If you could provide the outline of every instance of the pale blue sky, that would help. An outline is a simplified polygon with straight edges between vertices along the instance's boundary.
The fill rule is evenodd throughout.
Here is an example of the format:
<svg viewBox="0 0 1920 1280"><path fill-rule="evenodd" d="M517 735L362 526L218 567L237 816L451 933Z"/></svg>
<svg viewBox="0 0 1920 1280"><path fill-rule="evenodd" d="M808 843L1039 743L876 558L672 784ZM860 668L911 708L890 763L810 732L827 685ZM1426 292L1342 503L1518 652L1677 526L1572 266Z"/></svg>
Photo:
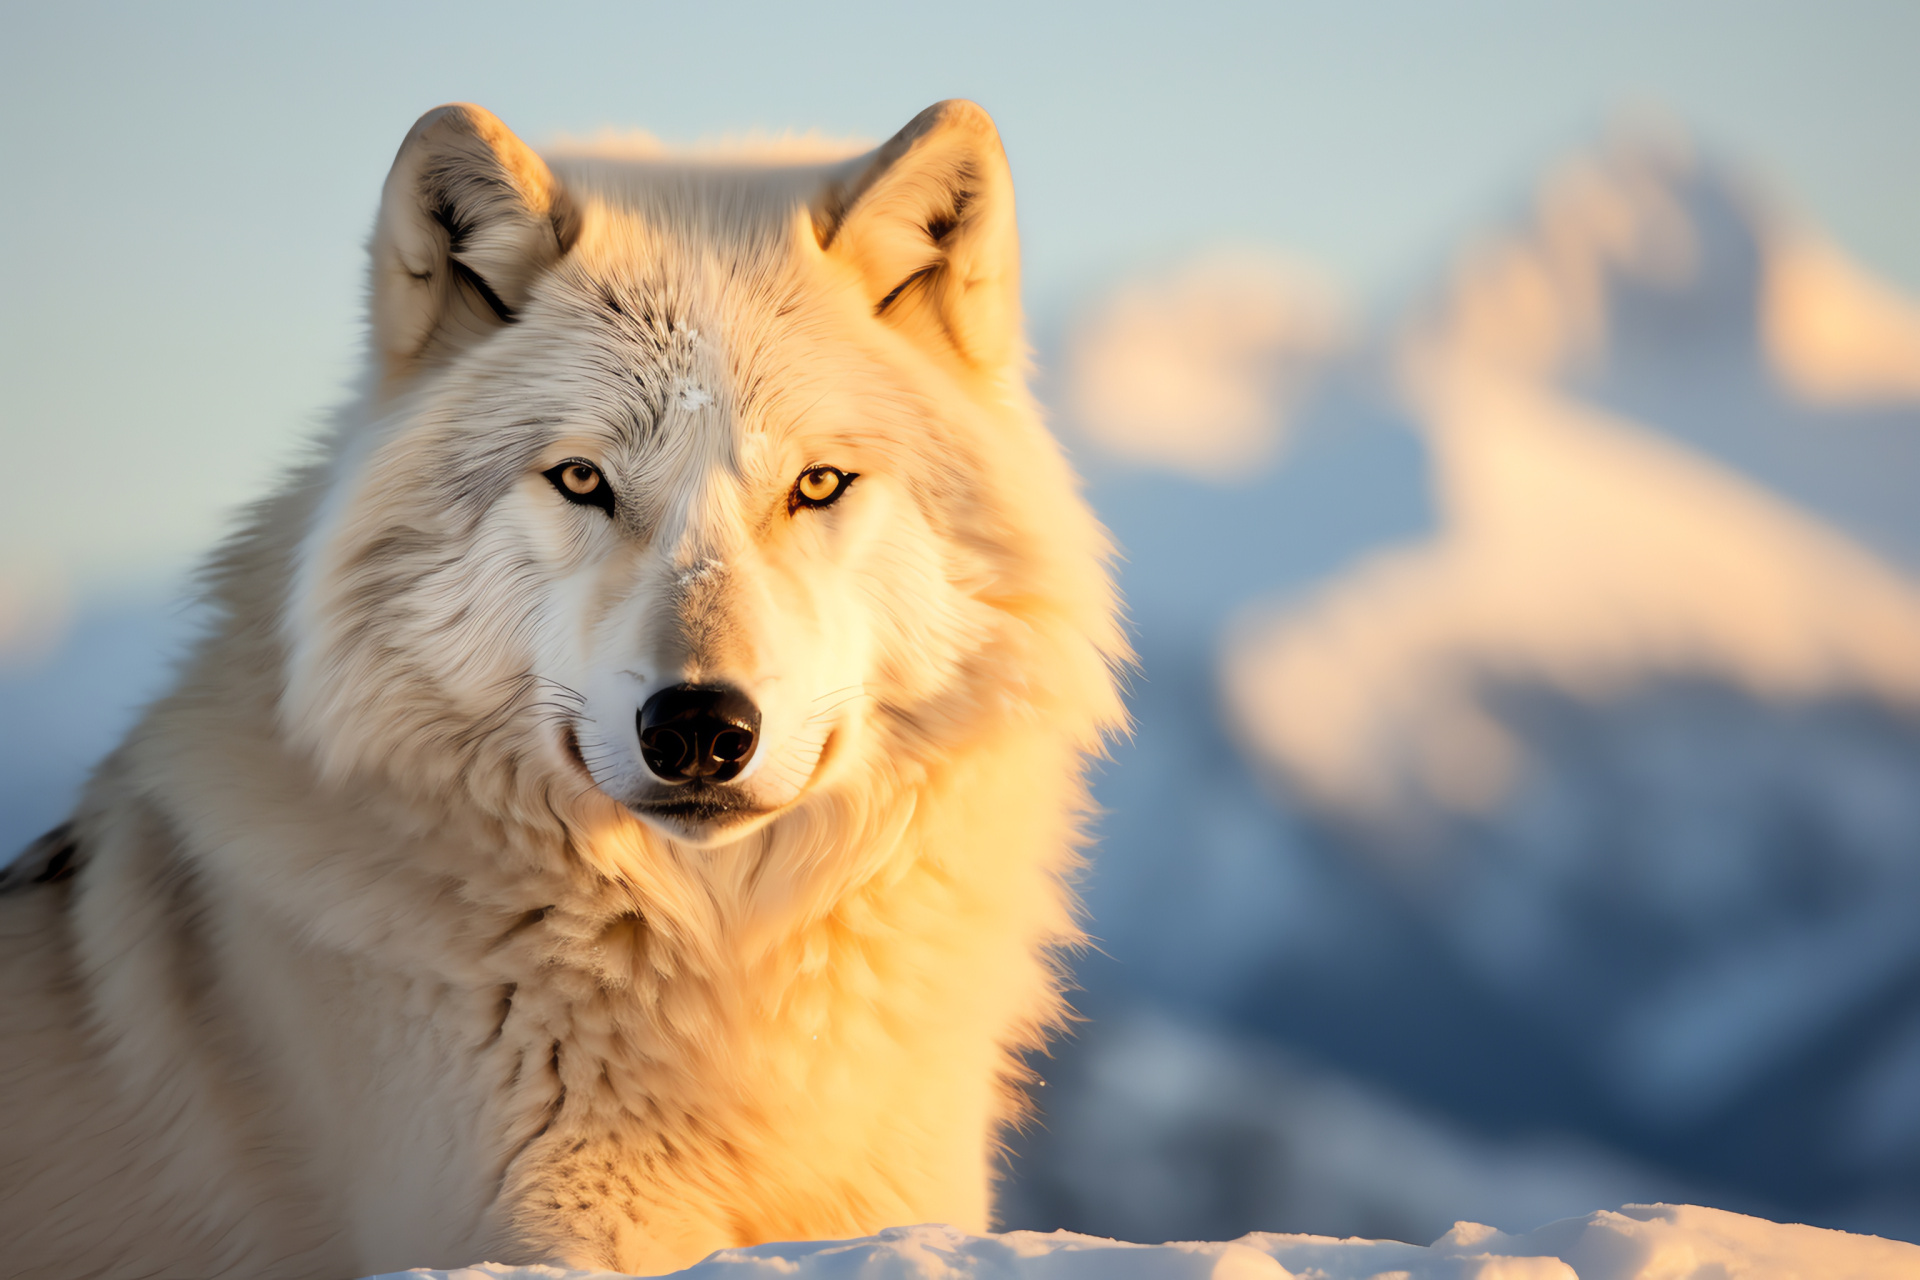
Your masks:
<svg viewBox="0 0 1920 1280"><path fill-rule="evenodd" d="M1920 3L1529 3L787 5L649 4L10 5L0 23L0 82L8 188L1 232L0 428L11 460L0 472L0 576L48 566L93 591L164 576L211 542L231 508L264 486L333 397L358 342L361 246L393 147L420 110L455 97L484 103L532 142L608 124L641 126L674 141L755 127L883 136L938 97L972 96L995 114L1011 153L1022 206L1030 307L1043 328L1114 275L1224 240L1270 243L1314 264L1375 308L1437 273L1458 241L1518 198L1536 171L1620 109L1657 110L1748 165L1880 274L1920 291Z"/></svg>

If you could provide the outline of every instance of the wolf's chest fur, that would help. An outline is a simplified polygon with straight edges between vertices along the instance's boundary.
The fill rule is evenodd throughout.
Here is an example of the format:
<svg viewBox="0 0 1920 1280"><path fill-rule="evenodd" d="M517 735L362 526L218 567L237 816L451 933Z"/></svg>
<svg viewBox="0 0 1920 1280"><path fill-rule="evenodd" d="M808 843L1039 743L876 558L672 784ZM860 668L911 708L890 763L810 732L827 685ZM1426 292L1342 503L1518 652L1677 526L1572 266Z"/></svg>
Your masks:
<svg viewBox="0 0 1920 1280"><path fill-rule="evenodd" d="M374 239L370 372L321 454L255 510L210 573L216 622L178 682L96 775L64 839L0 896L0 946L10 978L0 1020L17 1073L0 1093L1 1227L20 1275L330 1276L479 1261L559 1261L657 1273L729 1244L863 1233L914 1220L988 1226L995 1135L1020 1110L1020 1058L1060 1017L1054 950L1070 942L1085 755L1121 720L1111 669L1124 658L1102 536L1024 390L1011 191L997 136L977 107L934 107L876 153L811 167L540 159L477 107L424 116L397 156Z"/></svg>

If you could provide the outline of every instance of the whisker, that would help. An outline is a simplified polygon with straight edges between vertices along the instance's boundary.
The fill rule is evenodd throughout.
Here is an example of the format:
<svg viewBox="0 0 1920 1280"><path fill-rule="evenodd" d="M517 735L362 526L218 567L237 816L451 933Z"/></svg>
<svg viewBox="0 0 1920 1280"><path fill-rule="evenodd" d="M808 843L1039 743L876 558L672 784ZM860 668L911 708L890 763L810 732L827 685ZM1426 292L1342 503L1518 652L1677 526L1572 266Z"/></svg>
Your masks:
<svg viewBox="0 0 1920 1280"><path fill-rule="evenodd" d="M870 698L874 696L862 691L848 694L836 701L812 711L801 723L800 730L804 732L829 720L847 706L864 698Z"/></svg>
<svg viewBox="0 0 1920 1280"><path fill-rule="evenodd" d="M863 698L874 699L875 695L864 692L860 692L848 696L813 713L802 723L811 725L833 714L842 708Z"/></svg>
<svg viewBox="0 0 1920 1280"><path fill-rule="evenodd" d="M817 702L846 693L864 690L864 681L827 691L815 697L812 701Z"/></svg>

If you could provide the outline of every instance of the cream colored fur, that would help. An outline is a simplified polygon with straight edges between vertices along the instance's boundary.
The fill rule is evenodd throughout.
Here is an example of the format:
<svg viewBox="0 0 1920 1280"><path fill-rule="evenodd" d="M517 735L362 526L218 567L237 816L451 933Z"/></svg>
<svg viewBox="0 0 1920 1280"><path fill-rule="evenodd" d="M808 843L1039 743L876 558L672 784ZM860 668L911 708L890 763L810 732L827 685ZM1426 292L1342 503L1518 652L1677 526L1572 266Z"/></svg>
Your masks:
<svg viewBox="0 0 1920 1280"><path fill-rule="evenodd" d="M215 624L177 682L97 773L69 827L29 854L0 900L6 1053L0 1091L0 1234L13 1277L344 1277L492 1258L665 1272L726 1244L855 1234L926 1219L986 1228L996 1134L1020 1109L1017 1059L1063 1012L1052 951L1077 939L1071 892L1088 754L1121 720L1112 671L1124 658L1102 535L1025 390L1011 187L994 126L976 106L934 106L872 155L807 167L540 159L478 107L442 107L416 125L393 165L372 246L371 347L366 387L310 462L260 505L211 566ZM645 786L633 719L648 691L682 680L726 680L752 692L766 718L743 817L642 820L625 804ZM618 496L614 513L566 501L542 472L575 456L598 465ZM858 474L832 507L792 507L794 479L815 464Z"/></svg>

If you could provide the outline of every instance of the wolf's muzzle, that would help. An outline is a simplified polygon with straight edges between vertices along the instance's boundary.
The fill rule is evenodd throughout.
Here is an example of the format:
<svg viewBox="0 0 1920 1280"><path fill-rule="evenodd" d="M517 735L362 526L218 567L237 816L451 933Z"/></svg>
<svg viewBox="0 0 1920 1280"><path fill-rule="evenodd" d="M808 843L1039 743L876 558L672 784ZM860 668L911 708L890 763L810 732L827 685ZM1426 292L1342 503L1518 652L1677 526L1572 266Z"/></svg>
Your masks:
<svg viewBox="0 0 1920 1280"><path fill-rule="evenodd" d="M754 756L761 719L759 709L743 692L726 685L705 686L681 684L664 689L647 699L637 715L642 757L648 769L661 781L673 785L695 781L725 782L735 778Z"/></svg>

